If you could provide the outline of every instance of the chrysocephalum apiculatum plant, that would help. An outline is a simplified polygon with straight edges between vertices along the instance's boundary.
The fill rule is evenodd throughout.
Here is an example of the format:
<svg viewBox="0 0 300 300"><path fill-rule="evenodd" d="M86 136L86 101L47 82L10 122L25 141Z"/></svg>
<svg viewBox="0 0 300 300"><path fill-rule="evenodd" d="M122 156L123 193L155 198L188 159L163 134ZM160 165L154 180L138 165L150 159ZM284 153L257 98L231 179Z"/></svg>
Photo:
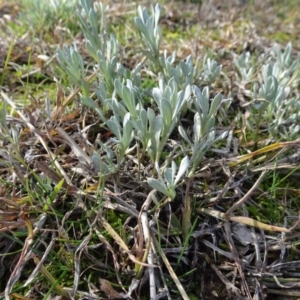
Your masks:
<svg viewBox="0 0 300 300"><path fill-rule="evenodd" d="M300 56L292 58L292 46L290 42L282 52L279 45L275 44L270 52L262 55L260 59L262 63L259 62L255 69L249 52L241 54L240 56L235 56L234 63L238 70L236 76L245 94L251 99L250 104L250 113L247 122L248 128L254 132L256 138L258 138L260 132L265 128L265 133L270 134L270 138L274 141L282 139L289 140L294 138L299 134L300 126L299 128L300 115L299 111L300 105L298 97L300 95L295 94L295 86L299 85L300 63ZM293 93L290 92L293 88Z"/></svg>
<svg viewBox="0 0 300 300"><path fill-rule="evenodd" d="M171 202L176 196L177 186L183 183L184 178L192 178L197 175L204 157L212 147L228 136L227 130L216 131L218 112L229 117L230 98L224 100L221 94L215 94L213 90L214 84L222 73L222 68L213 58L205 57L202 64L195 64L191 56L176 63L176 51L171 54L160 50L162 34L159 24L161 9L159 3L151 7L151 15L147 9L139 6L134 20L143 48L142 52L147 59L146 64L138 63L131 71L122 65L118 56L120 46L114 35L108 32L105 21L105 9L102 4L91 0L82 0L78 15L86 43L86 49L93 61L96 83L88 82L82 57L75 46L64 47L58 51L58 59L64 71L68 74L70 79L81 91L81 103L98 113L101 124L107 126L114 135L109 144L99 141L101 151L95 151L91 158L95 170L102 176L116 173L124 168L127 156L134 156L139 165L142 159L150 163L152 172L147 173L147 182L150 188L159 192ZM299 59L291 60L291 45L289 44L283 52L276 46L255 65L253 65L250 53L245 53L234 57L233 61L237 69L236 80L249 99L250 115L247 119L248 130L257 134L264 124L268 124L268 137L275 141L283 137L292 138L299 132L299 99L289 91L298 84L299 72ZM154 87L150 90L144 87L141 71L147 67L153 75ZM183 126L180 122L186 113L193 116L193 124L190 129ZM151 297L156 298L155 281L150 267ZM153 265L152 250L150 246L147 258L149 266ZM175 147L169 142L173 135L180 139ZM188 299L184 291L174 279L184 299ZM164 151L173 147L175 149L168 157ZM185 225L192 212L187 212L184 218ZM158 206L160 202L154 195L153 200ZM185 239L190 231L185 229ZM142 227L147 232L144 222ZM143 217L147 210L143 210ZM146 202L147 209L150 204Z"/></svg>
<svg viewBox="0 0 300 300"><path fill-rule="evenodd" d="M169 57L166 51L161 52L160 47L162 37L159 21L161 14L161 8L159 4L152 6L150 15L146 8L139 7L135 20L136 28L144 48L142 52L148 59L145 65L139 64L132 70L125 68L119 61L119 46L118 42L113 34L108 33L104 18L105 10L102 4L89 0L82 0L78 14L83 33L86 41L86 49L94 63L94 73L97 78L97 84L90 85L84 69L83 59L75 46L64 47L58 51L58 61L73 83L81 89L81 103L94 110L98 114L101 123L108 127L114 135L109 145L98 140L101 151L95 151L91 158L95 170L103 177L121 170L126 163L126 156L136 154L138 162L142 157L144 161L149 161L152 165L147 181L150 187L159 192L171 202L176 196L176 189L185 176L194 176L206 152L219 140L225 137L226 133L219 136L214 129L215 123L215 117L222 103L222 98L220 94L214 96L211 102L208 87L200 88L195 85L195 81L201 81L211 85L221 72L221 68L214 59L206 58L203 62L203 68L196 67L191 56L176 63L176 55L175 51ZM172 134L176 134L182 137L181 147L177 147L179 152L172 154L178 156L176 160L164 153ZM188 112L194 113L194 125L191 140L183 127L179 126L182 116ZM142 87L143 78L141 74L142 68L148 68L156 76L152 79L156 85L150 90ZM150 271L151 290L151 297L156 298L153 275ZM149 265L153 264L150 247L147 259ZM145 95L151 94L151 104L145 102ZM187 295L178 284L182 296L187 299ZM154 196L153 201L159 205L158 199ZM143 225L145 232L147 228ZM185 233L190 229L186 228Z"/></svg>
<svg viewBox="0 0 300 300"><path fill-rule="evenodd" d="M201 89L193 84L199 79L210 84L220 75L221 68L216 61L205 57L202 70L196 67L191 56L175 65L176 51L169 57L166 51L161 53L160 48L162 36L159 21L161 14L161 8L159 4L152 6L152 14L148 13L147 9L139 6L135 20L136 27L144 47L143 53L148 59L146 66L156 74L157 87L152 88L152 107L145 103L143 95L148 91L141 88L142 77L140 73L142 65L138 64L133 70L129 71L118 61L119 45L114 35L108 33L104 18L105 9L101 3L94 4L93 1L81 1L82 8L78 12L79 19L86 41L86 49L95 63L94 69L99 79L98 86L94 91L99 101L91 98L91 88L86 79L82 58L75 46L69 47L64 47L58 51L58 59L63 69L67 72L74 84L80 87L82 93L81 100L83 104L95 110L98 114L101 122L105 123L115 136L113 140L116 144L117 167L113 167L114 163L101 163L102 169L114 171L120 167L126 153L133 150L135 141L141 144L141 151L144 155L148 155L153 164L154 174L158 174L158 178L152 178L148 180L149 185L175 198L175 183L179 183L179 177L174 178L175 162L172 163L171 172L161 157L171 135L175 130L179 132L190 151L185 148L186 157L182 156L182 162L179 169L179 174L194 174L205 153L219 138L224 138L226 134L216 137L214 129L215 121L215 116L222 102L221 94L216 95L210 105L209 87ZM195 109L193 140L191 142L179 124L183 112L191 108ZM111 110L112 116L107 120L103 108ZM96 152L94 156L96 164L100 164L100 160ZM111 154L104 157L106 160L115 156ZM191 168L188 172L189 164L189 154L191 158ZM100 165L95 167L100 170ZM172 174L172 179L168 174Z"/></svg>
<svg viewBox="0 0 300 300"><path fill-rule="evenodd" d="M215 125L215 117L224 101L219 93L211 99L209 87L200 87L194 84L198 81L211 85L221 73L222 67L214 60L205 56L202 67L195 67L191 56L176 63L176 51L169 56L166 51L160 51L162 35L159 23L161 8L159 4L152 6L150 15L146 8L138 7L135 23L143 46L142 52L148 59L146 66L156 73L157 86L152 89L152 103L150 107L144 100L148 90L142 88L141 63L132 70L128 70L119 61L119 44L114 35L107 32L105 17L105 9L102 4L91 1L81 1L81 8L77 12L86 41L86 48L94 62L94 71L98 79L98 86L92 91L90 85L87 81L82 57L75 46L65 46L58 51L58 60L75 85L81 87L81 100L83 104L95 110L98 114L101 121L113 132L116 145L113 152L106 147L102 147L106 154L103 162L97 152L93 156L96 169L105 171L105 173L114 172L120 168L126 155L135 150L136 143L140 143L142 156L148 155L158 178L148 178L149 185L169 196L175 197L175 185L180 179L174 175L175 166L173 161L170 173L167 165L170 161L163 161L161 157L171 135L176 129L182 138L185 156L181 158L184 164L180 164L179 174L193 176L207 151L216 143L227 136L227 131L216 136ZM289 44L283 52L275 45L271 53L264 55L264 61L268 62L261 65L258 79L249 53L244 53L233 60L238 72L236 77L251 99L251 114L247 121L249 129L257 133L263 123L267 123L270 134L275 139L287 134L291 139L299 132L299 102L295 97L289 98L290 86L297 84L299 69L299 59L291 60L291 45ZM194 112L194 121L192 139L187 134L179 122L187 109ZM108 120L105 113L109 109L112 115ZM90 97L93 91L98 101ZM116 166L112 159L117 158ZM166 172L173 175L172 179Z"/></svg>

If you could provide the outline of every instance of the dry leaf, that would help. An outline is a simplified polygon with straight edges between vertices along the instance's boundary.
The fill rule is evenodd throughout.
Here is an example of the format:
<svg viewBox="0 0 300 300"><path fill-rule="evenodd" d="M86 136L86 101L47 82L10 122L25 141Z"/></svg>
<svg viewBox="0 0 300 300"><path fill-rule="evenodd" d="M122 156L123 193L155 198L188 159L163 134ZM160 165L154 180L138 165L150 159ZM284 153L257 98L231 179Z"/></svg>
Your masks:
<svg viewBox="0 0 300 300"><path fill-rule="evenodd" d="M123 296L121 295L116 291L114 289L110 283L110 282L104 279L100 278L99 280L100 284L100 289L105 293L107 297L112 298L123 298Z"/></svg>

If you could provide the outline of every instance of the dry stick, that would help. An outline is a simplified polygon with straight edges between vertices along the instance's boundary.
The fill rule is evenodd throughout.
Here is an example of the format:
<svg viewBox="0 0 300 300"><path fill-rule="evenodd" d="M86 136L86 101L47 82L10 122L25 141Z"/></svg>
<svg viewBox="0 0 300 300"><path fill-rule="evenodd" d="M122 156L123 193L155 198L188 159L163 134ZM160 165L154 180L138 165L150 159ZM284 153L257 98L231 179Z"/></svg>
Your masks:
<svg viewBox="0 0 300 300"><path fill-rule="evenodd" d="M230 292L234 294L238 299L242 299L242 297L237 287L228 280L216 266L212 263L209 265L213 268L217 275L220 279L225 285L226 286L226 290L230 293Z"/></svg>
<svg viewBox="0 0 300 300"><path fill-rule="evenodd" d="M291 291L287 290L271 289L268 288L268 292L269 294L282 295L287 297L291 296L289 297L300 297L300 292L297 290L293 290ZM286 298L284 299L288 299L290 298Z"/></svg>
<svg viewBox="0 0 300 300"><path fill-rule="evenodd" d="M209 203L217 203L226 193L231 187L231 186L233 182L233 178L235 177L236 173L235 171L234 174L229 176L229 178L228 180L222 189L216 197L211 198L208 200L206 201ZM236 184L236 182L233 183Z"/></svg>
<svg viewBox="0 0 300 300"><path fill-rule="evenodd" d="M181 293L182 299L186 300L190 300L190 298L187 294L185 290L182 285L173 269L164 252L162 251L164 250L160 250L159 252L163 260L165 265L168 270L180 293ZM157 249L159 249L159 243L153 233L152 235L152 239Z"/></svg>
<svg viewBox="0 0 300 300"><path fill-rule="evenodd" d="M191 226L192 228L191 219L191 213L192 215L191 208L191 201L190 190L193 179L191 178L189 178L188 180L187 178L186 189L185 193L183 197L183 201L184 207L182 211L182 229L183 233L184 241L186 241L190 231Z"/></svg>
<svg viewBox="0 0 300 300"><path fill-rule="evenodd" d="M162 268L161 261L159 258L159 254L161 250L161 249L153 247L153 252L156 258L156 262L158 266L161 278L164 288L164 290L166 294L168 300L172 300L171 297L169 290L168 285L166 281L165 275ZM163 240L168 243L169 241L160 233L158 223L158 219L160 211L158 208L154 213L154 215L152 221L154 225L156 223L158 228L156 229L155 227L151 226L151 238L154 234L154 236L158 236L160 240ZM164 291L160 292L163 293L163 292Z"/></svg>
<svg viewBox="0 0 300 300"><path fill-rule="evenodd" d="M152 190L149 194L146 200L143 205L139 214L138 221L140 234L139 245L139 249L143 244L143 240L145 241L146 245L146 250L143 259L143 263L145 258L146 254L148 263L152 265L154 264L153 253L151 246L151 238L148 219L147 213L152 202L152 198L156 191L157 190ZM154 269L153 267L149 267L148 269L149 273L149 277L150 293L150 299L156 299L156 286L154 273ZM142 265L141 268L138 273L141 274L142 269ZM142 232L144 236L142 240L142 236Z"/></svg>
<svg viewBox="0 0 300 300"><path fill-rule="evenodd" d="M97 219L96 217L90 225L90 223L88 219L87 219L89 226L89 232L88 234L80 244L78 248L76 250L74 256L74 271L75 271L73 284L73 288L71 293L72 297L75 297L79 284L80 277L81 271L81 256L83 251L90 241L93 235L93 227L97 221Z"/></svg>
<svg viewBox="0 0 300 300"><path fill-rule="evenodd" d="M21 275L21 273L29 259L32 257L33 250L29 248L31 244L32 244L37 233L40 231L46 220L46 214L43 213L39 218L39 220L34 224L35 228L33 230L29 220L24 219L25 224L26 223L28 230L28 235L26 239L21 253L18 261L16 265L9 278L4 291L5 300L10 300L10 295L9 295L12 289L15 284L19 279Z"/></svg>
<svg viewBox="0 0 300 300"><path fill-rule="evenodd" d="M57 108L57 110L53 116L52 120L53 119L54 120L59 119L65 107L72 101L73 101L73 98L80 92L80 88L77 88L76 90L67 97L61 106ZM96 71L83 79L87 82L91 80L96 75L98 71Z"/></svg>
<svg viewBox="0 0 300 300"><path fill-rule="evenodd" d="M233 204L231 208L229 208L225 214L228 217L226 218L230 218L230 215L244 203L251 195L254 191L259 185L267 172L267 170L264 170L261 174L257 181L255 183L247 193L237 202Z"/></svg>
<svg viewBox="0 0 300 300"><path fill-rule="evenodd" d="M258 179L249 191L237 202L229 209L227 211L224 215L228 218L224 225L227 238L230 247L233 254L235 258L236 265L238 269L245 291L249 299L251 299L251 296L249 288L246 282L241 263L238 257L238 254L231 236L231 232L228 219L229 219L231 214L243 204L250 196L259 185L267 172L267 170L264 170Z"/></svg>
<svg viewBox="0 0 300 300"><path fill-rule="evenodd" d="M243 286L248 298L248 299L252 299L249 287L246 282L240 259L239 260L237 249L236 251L232 237L230 228L230 224L228 220L224 222L224 226L228 243L232 253L234 255L234 259L242 282L242 286Z"/></svg>
<svg viewBox="0 0 300 300"><path fill-rule="evenodd" d="M48 257L49 253L52 249L56 240L56 232L54 231L52 231L51 238L51 240L49 244L45 250L42 257L37 264L36 267L23 286L25 287L29 285L36 278L42 267L45 261ZM41 240L45 243L45 238L48 238L48 232L46 231L45 230L39 238Z"/></svg>
<svg viewBox="0 0 300 300"><path fill-rule="evenodd" d="M58 127L56 129L60 136L63 137L66 142L70 146L77 158L78 158L80 162L85 162L91 165L92 161L91 157L86 154L77 144L62 128Z"/></svg>
<svg viewBox="0 0 300 300"><path fill-rule="evenodd" d="M254 228L253 227L250 229L253 237L253 242L255 250L256 260L255 264L258 271L261 272L263 267L263 263L261 257L260 248L257 235L255 232ZM266 239L264 235L264 232L261 228L260 230L262 235L264 239L265 248L264 251L264 259L267 252Z"/></svg>

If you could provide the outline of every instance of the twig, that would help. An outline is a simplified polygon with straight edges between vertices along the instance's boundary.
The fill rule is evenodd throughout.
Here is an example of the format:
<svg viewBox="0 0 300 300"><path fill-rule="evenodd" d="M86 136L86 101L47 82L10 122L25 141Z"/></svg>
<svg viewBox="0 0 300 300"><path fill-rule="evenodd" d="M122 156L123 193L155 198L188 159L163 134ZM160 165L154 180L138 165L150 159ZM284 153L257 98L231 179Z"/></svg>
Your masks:
<svg viewBox="0 0 300 300"><path fill-rule="evenodd" d="M227 217L231 217L229 216L244 203L251 195L259 185L267 172L267 170L264 170L261 174L257 181L255 183L251 188L240 200L233 204L233 206L226 211L228 212L225 213Z"/></svg>
<svg viewBox="0 0 300 300"><path fill-rule="evenodd" d="M187 294L179 280L177 276L163 251L161 251L159 252L163 260L165 265L169 272L179 291L181 293L182 299L186 300L190 300L190 298ZM152 234L152 239L156 247L158 248L159 246L158 242L155 236L153 235Z"/></svg>
<svg viewBox="0 0 300 300"><path fill-rule="evenodd" d="M243 286L245 291L248 298L248 299L252 299L249 288L248 284L246 282L244 273L242 267L241 262L238 256L238 253L234 245L234 244L231 233L229 221L225 221L224 224L224 226L226 234L227 241L235 260L236 265L242 282L242 286Z"/></svg>

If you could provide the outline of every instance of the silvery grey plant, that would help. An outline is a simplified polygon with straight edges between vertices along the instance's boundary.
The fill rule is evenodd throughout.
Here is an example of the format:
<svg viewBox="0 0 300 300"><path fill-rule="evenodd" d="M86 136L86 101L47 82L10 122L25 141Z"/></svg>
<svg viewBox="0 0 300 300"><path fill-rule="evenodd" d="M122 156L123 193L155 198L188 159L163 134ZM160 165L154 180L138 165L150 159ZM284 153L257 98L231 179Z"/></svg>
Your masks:
<svg viewBox="0 0 300 300"><path fill-rule="evenodd" d="M222 69L222 66L218 64L215 60L210 58L206 56L203 60L203 72L201 76L201 78L205 84L210 85L213 83L220 74Z"/></svg>
<svg viewBox="0 0 300 300"><path fill-rule="evenodd" d="M158 149L157 148L158 144L156 142L160 137L160 132L162 125L162 119L160 115L156 115L152 108L147 108L147 111L143 108L137 110L139 115L137 120L132 122L135 129L136 135L138 139L142 145L142 158L147 151L150 157L154 163L156 155Z"/></svg>
<svg viewBox="0 0 300 300"><path fill-rule="evenodd" d="M238 79L237 77L236 79L242 82L240 84L244 86L245 85L253 80L253 75L255 70L251 61L251 57L250 52L246 52L239 55L234 54L233 62L238 71L239 72L234 75L239 75Z"/></svg>
<svg viewBox="0 0 300 300"><path fill-rule="evenodd" d="M263 120L268 122L268 128L272 136L275 138L282 133L283 133L281 129L285 128L283 137L289 138L290 134L293 136L299 132L299 125L295 125L300 122L299 114L299 110L296 110L299 105L298 101L295 99L289 99L290 87L288 86L282 86L276 78L272 75L267 76L265 73L263 84L262 82L261 86L258 92L258 97L261 101L257 104L255 104L252 106L258 110L258 119L262 118ZM285 78L281 77L281 82L289 82L284 80ZM284 125L288 125L291 127L287 130ZM273 67L266 66L269 70ZM262 72L265 72L264 67Z"/></svg>
<svg viewBox="0 0 300 300"><path fill-rule="evenodd" d="M172 168L165 168L164 172L163 173L163 179L157 163L156 167L158 172L159 179L149 178L147 179L149 185L154 189L155 189L171 199L172 200L174 199L176 195L176 190L175 192L176 186L180 180L186 172L189 166L189 158L186 156L181 160L179 168L177 173L177 167L176 163L172 160L171 167Z"/></svg>
<svg viewBox="0 0 300 300"><path fill-rule="evenodd" d="M96 2L95 5L97 5L97 12L95 9L93 0L81 0L80 2L82 10L78 11L77 15L84 35L86 40L86 47L89 53L97 63L99 60L97 52L100 51L105 54L107 38L105 19L104 16L104 8L102 2ZM117 49L117 44L113 44L115 49Z"/></svg>
<svg viewBox="0 0 300 300"><path fill-rule="evenodd" d="M117 77L122 79L127 76L126 69L118 61L117 57L119 50L119 45L114 35L110 34L107 34L104 18L104 8L102 4L98 3L98 8L96 12L94 5L94 1L90 0L85 1L81 0L81 5L83 9L78 11L78 16L82 30L86 40L86 48L89 54L94 60L96 63L94 66L94 71L98 71L99 82L104 81L106 93L112 95L114 88L114 81ZM86 73L82 57L74 45L73 47L64 46L63 49L58 49L58 58L59 62L72 81L81 88L81 90L83 97L88 97L90 89L90 84L87 83L85 79Z"/></svg>
<svg viewBox="0 0 300 300"><path fill-rule="evenodd" d="M160 18L161 12L161 5L157 4L151 7L152 13L150 17L147 10L148 9L139 6L137 11L139 16L134 19L137 27L141 35L142 41L146 47L147 50L144 50L143 53L153 64L155 70L160 66L159 59L159 54L161 39L162 33L161 35L161 30L158 24Z"/></svg>
<svg viewBox="0 0 300 300"><path fill-rule="evenodd" d="M291 88L300 81L298 79L300 63L300 57L293 61L291 55L292 51L292 47L289 43L283 52L278 45L274 46L271 52L271 61L261 67L261 70L259 78L260 86L256 82L253 87L253 101L252 103L253 113L250 118L256 118L256 137L259 130L260 124L267 121L269 131L272 137L277 139L278 137L291 138L298 134L300 117L299 112L299 103L295 98L289 99Z"/></svg>
<svg viewBox="0 0 300 300"><path fill-rule="evenodd" d="M118 165L120 165L121 164L126 152L129 147L133 137L131 118L131 114L127 113L122 120L115 115L113 116L107 121L107 125L116 137L115 139L117 143L117 149L116 153L118 161Z"/></svg>
<svg viewBox="0 0 300 300"><path fill-rule="evenodd" d="M296 87L299 82L300 66L300 55L298 52L298 56L294 58L292 56L292 45L293 44L289 43L288 44L284 50L285 51L281 51L280 45L276 44L274 45L271 52L271 55L276 62L278 66L279 72L284 74L280 74L280 77L284 77L285 78L285 82L280 82L281 84Z"/></svg>
<svg viewBox="0 0 300 300"><path fill-rule="evenodd" d="M138 91L139 90L135 89L130 79L127 79L126 84L127 85L123 85L119 79L116 79L114 84L115 88L116 91L122 100L126 108L130 113L133 120L137 120L138 116L137 110L136 107L137 103L136 99Z"/></svg>
<svg viewBox="0 0 300 300"><path fill-rule="evenodd" d="M117 56L111 54L114 54L112 53L107 53L106 57L103 53L101 53L103 52L99 50L97 51L98 61L98 67L101 72L99 76L100 81L104 80L106 84L106 88L108 92L108 93L112 93L114 89L114 79L123 74L123 69L122 65L117 62ZM112 35L111 38L108 43L109 43L114 39ZM107 48L110 49L112 48Z"/></svg>
<svg viewBox="0 0 300 300"><path fill-rule="evenodd" d="M154 143L158 144L155 160L158 164L162 151L166 144L167 140L170 136L174 129L178 124L181 115L181 111L184 106L189 100L191 93L191 88L189 84L184 90L178 91L178 87L176 82L174 78L171 78L167 84L165 85L163 80L159 80L159 87L153 89L153 98L159 110L161 118L160 122L162 126L160 130L160 139L151 139L151 143L150 150Z"/></svg>
<svg viewBox="0 0 300 300"><path fill-rule="evenodd" d="M164 50L162 55L159 56L159 64L161 65L163 72L165 78L169 78L169 80L172 76L173 69L173 65L176 59L176 51L173 51L171 55L168 55L167 50Z"/></svg>
<svg viewBox="0 0 300 300"><path fill-rule="evenodd" d="M65 47L58 53L59 61L67 73L72 76L73 82L81 87L82 94L81 99L83 104L95 110L103 123L105 123L115 136L112 141L116 150L115 156L108 155L109 150L104 151L108 154L102 159L99 153L95 152L92 158L95 169L105 172L114 171L120 167L125 155L129 150L134 137L142 143L142 155L148 154L151 159L159 177L158 179L164 187L164 180L167 181L168 196L174 197L175 182L177 184L179 179L170 179L166 161L161 169L159 167L161 156L169 138L174 130L178 125L183 112L193 104L196 110L194 121L194 140L190 142L183 129L179 127L180 133L192 148L191 164L193 173L207 150L218 140L224 136L215 137L214 127L216 114L222 101L221 95L216 95L210 106L209 91L206 87L201 93L199 88L193 86L193 101L191 96L192 92L191 86L197 78L211 84L220 73L221 68L216 61L208 58L204 59L202 71L195 65L191 56L174 66L176 56L175 52L169 57L166 51L160 56L161 29L158 24L162 8L158 5L152 7L152 12L150 16L145 8L138 7L138 16L134 20L147 49L144 53L151 62L158 75L158 87L153 88L152 93L153 104L158 109L145 108L141 86L141 77L140 72L143 64L138 64L135 69L130 72L119 63L117 57L119 46L114 36L107 34L104 20L104 7L100 4L96 13L92 0L86 1L81 0L82 9L79 13L80 22L86 39L86 47L89 53L96 63L94 69L97 74L99 82L94 91L99 103L90 97L91 86L84 80L85 72L82 58L75 47L71 48ZM189 165L187 157L179 169L180 175ZM110 119L106 119L104 111L108 109L113 113ZM172 161L172 172L174 176L175 165ZM117 166L112 162L117 159ZM97 21L99 17L101 20L99 25Z"/></svg>
<svg viewBox="0 0 300 300"><path fill-rule="evenodd" d="M251 110L249 116L246 120L249 129L255 133L256 140L263 124L267 125L272 138L294 138L299 131L299 125L296 124L299 122L299 104L294 97L290 98L291 94L291 88L296 87L299 81L300 67L300 54L296 59L292 57L292 46L290 42L283 51L280 46L275 44L269 52L261 55L254 66L250 53L246 52L239 56L235 55L233 61L239 73L236 83L241 89L244 95L253 100L249 102ZM258 81L255 75L258 74Z"/></svg>
<svg viewBox="0 0 300 300"><path fill-rule="evenodd" d="M191 55L190 55L184 60L180 60L179 64L174 68L172 68L171 73L178 85L183 89L188 85L189 85L193 84L194 80L198 77L200 72L196 65L194 64L193 59Z"/></svg>
<svg viewBox="0 0 300 300"><path fill-rule="evenodd" d="M71 47L64 46L63 49L58 49L58 60L60 64L63 69L67 74L73 83L80 87L83 95L83 97L88 97L90 93L90 88L88 83L86 82L85 77L85 70L83 61L82 57L77 50L76 45L75 45Z"/></svg>
<svg viewBox="0 0 300 300"><path fill-rule="evenodd" d="M219 94L216 95L210 103L209 88L205 87L202 91L196 86L194 84L192 88L193 92L193 103L195 107L196 111L194 116L193 137L193 141L191 141L187 134L181 125L178 128L180 134L187 143L189 148L193 151L190 160L191 169L188 176L192 176L194 175L206 152L211 148L213 144L226 137L227 133L225 130L220 136L216 137L215 127L215 116L222 103L222 96Z"/></svg>
<svg viewBox="0 0 300 300"><path fill-rule="evenodd" d="M39 32L41 30L48 30L56 26L61 23L61 20L65 20L67 19L71 21L76 16L76 8L80 0L62 0L40 1L25 0L21 2L24 9L25 7L25 11L22 9L20 12L20 19L23 24L35 32ZM30 10L26 9L30 7ZM70 31L67 28L66 31Z"/></svg>
<svg viewBox="0 0 300 300"><path fill-rule="evenodd" d="M102 122L106 122L107 120L103 112L102 108L100 108L98 104L89 96L85 97L81 96L80 99L83 105L92 109L96 112L97 112Z"/></svg>
<svg viewBox="0 0 300 300"><path fill-rule="evenodd" d="M167 56L167 51L165 50L159 59L160 64L162 68L164 77L166 81L173 77L180 88L183 89L188 85L193 83L196 78L200 77L201 72L199 68L194 64L192 56L190 55L184 60L180 60L178 64L174 67L173 65L175 61L176 55L175 51L169 56Z"/></svg>
<svg viewBox="0 0 300 300"><path fill-rule="evenodd" d="M100 176L105 178L108 174L113 174L117 172L118 170L118 165L117 165L113 162L116 158L116 152L111 149L111 145L106 145L108 144L104 143L99 139L97 139L97 143L99 144L102 153L101 154L97 151L94 151L93 155L92 156L92 163L94 170L98 172Z"/></svg>
<svg viewBox="0 0 300 300"><path fill-rule="evenodd" d="M107 154L104 159L100 157L98 152L95 151L92 158L94 168L98 171L102 170L106 173L107 172L115 173L120 167L123 162L126 153L131 150L129 147L134 136L130 113L126 113L123 119L116 114L106 121L106 124L115 137L111 139L110 146L114 148L114 152L106 145L99 141L98 142L101 147ZM117 161L117 164L113 163L115 157Z"/></svg>

